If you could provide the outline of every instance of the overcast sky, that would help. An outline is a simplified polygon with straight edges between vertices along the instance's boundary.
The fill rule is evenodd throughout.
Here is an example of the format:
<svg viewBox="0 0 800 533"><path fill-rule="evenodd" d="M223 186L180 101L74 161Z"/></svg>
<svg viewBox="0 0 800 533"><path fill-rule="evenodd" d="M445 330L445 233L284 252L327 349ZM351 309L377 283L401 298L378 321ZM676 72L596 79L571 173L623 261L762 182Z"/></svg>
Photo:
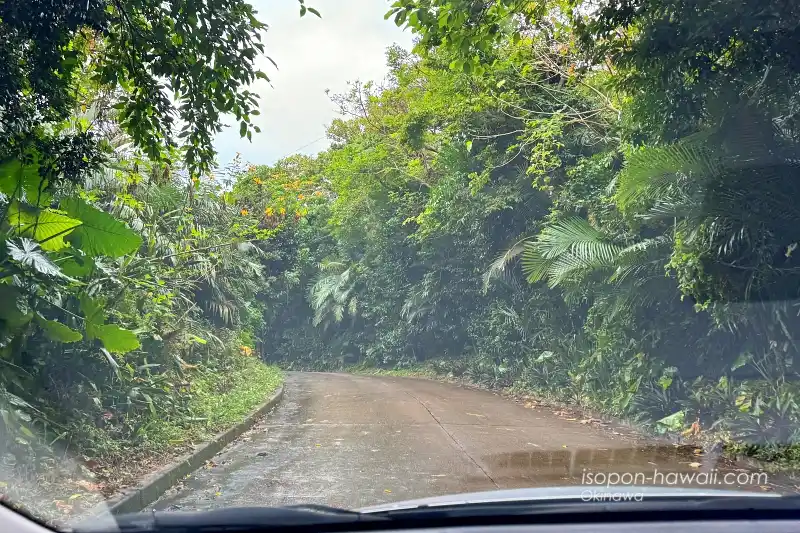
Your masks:
<svg viewBox="0 0 800 533"><path fill-rule="evenodd" d="M389 6L388 0L306 0L306 5L321 11L321 19L309 13L300 19L298 0L250 0L258 12L258 19L270 25L264 39L267 54L278 64L278 71L265 59L259 59L259 67L270 75L273 88L261 79L253 88L261 95L260 106L261 116L254 117L262 132L253 135L252 144L238 136L239 127L230 127L218 135L215 144L221 165L228 162L240 151L244 160L256 164L268 164L293 153L315 154L328 146L324 129L336 115L335 108L324 91L329 88L332 93L344 92L347 81L381 80L386 74L385 49L394 43L410 49L412 36L382 18Z"/></svg>

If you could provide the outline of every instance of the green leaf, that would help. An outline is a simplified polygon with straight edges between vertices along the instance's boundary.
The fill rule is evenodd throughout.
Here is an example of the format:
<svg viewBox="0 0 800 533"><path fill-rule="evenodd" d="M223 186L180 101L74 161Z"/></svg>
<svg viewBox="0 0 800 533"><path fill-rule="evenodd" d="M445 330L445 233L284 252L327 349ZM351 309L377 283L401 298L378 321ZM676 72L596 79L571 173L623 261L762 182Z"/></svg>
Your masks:
<svg viewBox="0 0 800 533"><path fill-rule="evenodd" d="M90 256L104 255L111 257L120 257L135 251L143 244L140 236L126 226L123 222L77 198L69 198L61 202L61 208L74 218L79 220L83 223L70 234L68 240Z"/></svg>
<svg viewBox="0 0 800 533"><path fill-rule="evenodd" d="M12 234L27 237L38 241L43 250L56 251L69 246L63 239L76 228L81 225L80 221L66 216L49 209L39 211L35 209L28 208L15 200L9 207L7 218Z"/></svg>
<svg viewBox="0 0 800 533"><path fill-rule="evenodd" d="M738 355L736 359L732 364L730 368L731 371L734 371L746 365L750 360L752 356L747 352L743 352Z"/></svg>
<svg viewBox="0 0 800 533"><path fill-rule="evenodd" d="M62 272L66 275L73 278L80 278L90 275L94 268L95 264L91 258L74 256L59 263Z"/></svg>
<svg viewBox="0 0 800 533"><path fill-rule="evenodd" d="M36 314L36 319L38 323L42 328L46 336L51 340L64 343L68 343L80 341L83 337L81 333L57 321L48 320Z"/></svg>
<svg viewBox="0 0 800 533"><path fill-rule="evenodd" d="M473 144L473 141L471 140L467 140L465 143L466 148L468 152L471 152Z"/></svg>
<svg viewBox="0 0 800 533"><path fill-rule="evenodd" d="M140 347L141 345L137 337L132 331L121 328L115 324L109 324L105 325L93 325L93 333L103 344L108 351L116 353L126 353Z"/></svg>
<svg viewBox="0 0 800 533"><path fill-rule="evenodd" d="M96 335L90 334L89 326L95 326L102 325L105 321L105 317L103 313L99 302L85 294L80 297L80 308L87 323L87 335L89 339L94 339Z"/></svg>
<svg viewBox="0 0 800 533"><path fill-rule="evenodd" d="M39 174L38 164L23 165L19 159L12 159L0 164L0 192L10 197L23 200L33 205L40 206L48 205L51 198L50 194L45 190L47 183Z"/></svg>
<svg viewBox="0 0 800 533"><path fill-rule="evenodd" d="M316 9L309 7L308 6L307 11L315 15L319 18L321 18L321 15Z"/></svg>
<svg viewBox="0 0 800 533"><path fill-rule="evenodd" d="M240 132L240 137L244 137L246 135L247 131L247 123L244 121L242 121L241 120L239 134Z"/></svg>
<svg viewBox="0 0 800 533"><path fill-rule="evenodd" d="M677 431L683 428L685 424L685 411L682 410L656 421L656 426L662 433L668 431Z"/></svg>

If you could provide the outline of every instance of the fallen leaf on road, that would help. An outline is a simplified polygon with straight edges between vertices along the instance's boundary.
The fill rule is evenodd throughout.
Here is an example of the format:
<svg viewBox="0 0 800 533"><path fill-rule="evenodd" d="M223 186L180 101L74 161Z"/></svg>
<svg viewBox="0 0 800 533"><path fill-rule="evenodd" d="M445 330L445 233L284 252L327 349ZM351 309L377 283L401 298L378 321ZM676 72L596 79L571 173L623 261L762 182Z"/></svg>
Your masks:
<svg viewBox="0 0 800 533"><path fill-rule="evenodd" d="M760 485L760 488L765 491L771 491L773 490L772 487L764 485Z"/></svg>
<svg viewBox="0 0 800 533"><path fill-rule="evenodd" d="M321 447L321 444L318 443L314 445L317 447Z"/></svg>
<svg viewBox="0 0 800 533"><path fill-rule="evenodd" d="M690 462L692 463L688 463L690 467L695 468L699 468L701 465L701 463L697 462Z"/></svg>
<svg viewBox="0 0 800 533"><path fill-rule="evenodd" d="M576 421L579 419L575 418L566 418L567 421Z"/></svg>
<svg viewBox="0 0 800 533"><path fill-rule="evenodd" d="M528 442L525 444L530 445L536 447L542 447L539 445L534 443Z"/></svg>
<svg viewBox="0 0 800 533"><path fill-rule="evenodd" d="M84 495L77 493L76 494L72 494L68 499L70 501L80 498Z"/></svg>
<svg viewBox="0 0 800 533"><path fill-rule="evenodd" d="M475 413L471 413L467 412L466 415L479 417L483 418L487 417L484 415Z"/></svg>
<svg viewBox="0 0 800 533"><path fill-rule="evenodd" d="M216 493L215 491L215 496L217 496L217 497L222 495L222 493L218 491Z"/></svg>
<svg viewBox="0 0 800 533"><path fill-rule="evenodd" d="M389 489L384 489L384 492L386 493L390 493L393 492Z"/></svg>
<svg viewBox="0 0 800 533"><path fill-rule="evenodd" d="M565 445L562 445L562 448L566 448L569 446Z"/></svg>
<svg viewBox="0 0 800 533"><path fill-rule="evenodd" d="M704 453L703 449L699 448L695 448L693 451L694 455L701 455Z"/></svg>
<svg viewBox="0 0 800 533"><path fill-rule="evenodd" d="M267 452L258 452L256 455L259 457L263 457L267 455Z"/></svg>

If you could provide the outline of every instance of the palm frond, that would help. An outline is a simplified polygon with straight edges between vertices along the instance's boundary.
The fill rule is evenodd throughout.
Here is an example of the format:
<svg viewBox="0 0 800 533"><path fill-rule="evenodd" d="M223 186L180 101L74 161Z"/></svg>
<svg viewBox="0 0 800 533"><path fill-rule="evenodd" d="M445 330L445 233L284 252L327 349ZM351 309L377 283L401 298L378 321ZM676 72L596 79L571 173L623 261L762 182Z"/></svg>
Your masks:
<svg viewBox="0 0 800 533"><path fill-rule="evenodd" d="M607 241L604 234L592 227L585 219L571 218L554 223L544 228L535 241L526 245L522 260L523 270L531 283L547 279L550 286L554 287L584 273L599 269L613 267L617 256L623 248Z"/></svg>
<svg viewBox="0 0 800 533"><path fill-rule="evenodd" d="M483 293L486 294L492 281L498 278L502 278L507 272L508 266L515 260L525 251L525 245L531 239L527 237L517 241L512 246L497 257L489 266L482 276L482 281Z"/></svg>
<svg viewBox="0 0 800 533"><path fill-rule="evenodd" d="M638 148L630 154L623 170L617 177L615 199L620 209L624 212L633 204L641 201L652 202L659 200L680 175L691 179L700 177L717 175L721 167L719 159L706 145L708 135L700 135L688 139L680 143L666 146L651 146Z"/></svg>

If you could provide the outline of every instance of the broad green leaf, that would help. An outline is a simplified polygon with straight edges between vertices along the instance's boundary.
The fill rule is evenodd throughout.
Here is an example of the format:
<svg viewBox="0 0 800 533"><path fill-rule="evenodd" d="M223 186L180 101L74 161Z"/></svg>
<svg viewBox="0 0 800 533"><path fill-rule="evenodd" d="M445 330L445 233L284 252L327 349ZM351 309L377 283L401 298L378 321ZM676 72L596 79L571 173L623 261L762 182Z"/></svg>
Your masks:
<svg viewBox="0 0 800 533"><path fill-rule="evenodd" d="M40 206L48 205L52 196L46 190L47 183L39 174L38 164L23 165L19 159L12 159L0 164L0 192L10 197L23 200L33 205Z"/></svg>
<svg viewBox="0 0 800 533"><path fill-rule="evenodd" d="M669 431L677 431L683 428L685 424L685 411L682 410L656 421L656 428L662 432Z"/></svg>
<svg viewBox="0 0 800 533"><path fill-rule="evenodd" d="M48 320L38 315L36 315L37 322L42 328L46 336L53 341L68 343L80 341L83 337L81 333L57 321Z"/></svg>
<svg viewBox="0 0 800 533"><path fill-rule="evenodd" d="M49 209L41 210L28 209L15 200L9 207L8 216L8 222L13 234L30 238L38 242L42 249L50 251L57 251L68 246L64 238L81 225L81 221L69 217Z"/></svg>
<svg viewBox="0 0 800 533"><path fill-rule="evenodd" d="M79 257L75 256L65 260L66 261L59 262L59 266L64 274L73 278L79 278L90 275L93 270L95 265L93 260L88 257Z"/></svg>
<svg viewBox="0 0 800 533"><path fill-rule="evenodd" d="M104 255L111 257L119 257L136 251L141 245L142 241L141 237L123 223L107 213L95 208L78 198L70 198L61 202L61 208L72 217L81 221L82 225L74 230L67 239L90 256Z"/></svg>
<svg viewBox="0 0 800 533"><path fill-rule="evenodd" d="M115 324L109 324L105 325L95 325L92 327L94 335L100 340L108 351L116 353L126 353L140 347L141 345L137 337L132 331L121 328Z"/></svg>

